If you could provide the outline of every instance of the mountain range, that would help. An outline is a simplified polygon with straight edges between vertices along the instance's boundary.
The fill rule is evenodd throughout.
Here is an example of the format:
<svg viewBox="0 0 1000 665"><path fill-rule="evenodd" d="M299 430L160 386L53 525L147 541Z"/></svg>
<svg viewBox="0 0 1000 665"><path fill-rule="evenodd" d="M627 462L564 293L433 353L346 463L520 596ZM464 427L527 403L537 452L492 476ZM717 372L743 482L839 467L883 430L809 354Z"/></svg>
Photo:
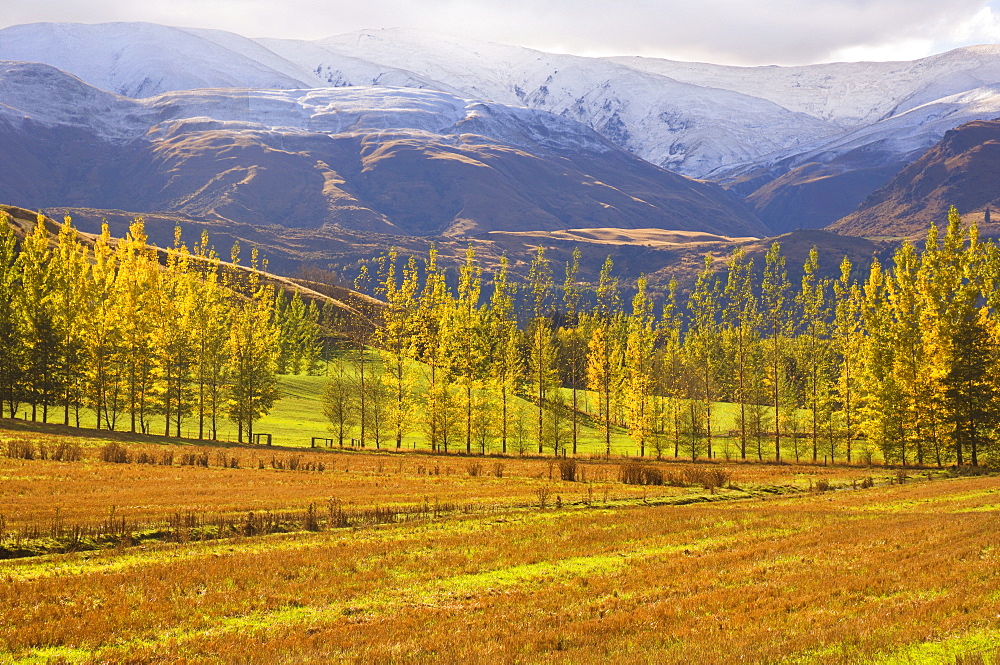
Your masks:
<svg viewBox="0 0 1000 665"><path fill-rule="evenodd" d="M207 219L224 219L263 226L342 229L418 236L472 234L495 230L554 230L587 226L646 227L698 230L704 225L730 235L760 235L766 231L739 199L715 184L690 179L655 166L623 150L581 124L538 110L462 99L443 92L401 88L360 87L295 90L199 89L134 99L102 91L46 64L0 63L0 147L10 157L0 169L0 199L24 207L72 206L140 211L171 211Z"/></svg>
<svg viewBox="0 0 1000 665"><path fill-rule="evenodd" d="M251 39L221 31L120 23L116 24L31 24L0 29L0 127L0 201L35 208L87 208L183 216L207 224L243 224L285 235L288 229L381 234L387 237L475 237L490 233L554 233L590 229L663 229L760 238L799 228L826 227L854 235L900 236L912 233L885 228L897 210L919 208L913 187L905 204L880 191L960 125L1000 117L1000 46L969 47L911 62L822 64L797 67L734 67L634 57L587 58L397 29L362 31L319 40Z"/></svg>

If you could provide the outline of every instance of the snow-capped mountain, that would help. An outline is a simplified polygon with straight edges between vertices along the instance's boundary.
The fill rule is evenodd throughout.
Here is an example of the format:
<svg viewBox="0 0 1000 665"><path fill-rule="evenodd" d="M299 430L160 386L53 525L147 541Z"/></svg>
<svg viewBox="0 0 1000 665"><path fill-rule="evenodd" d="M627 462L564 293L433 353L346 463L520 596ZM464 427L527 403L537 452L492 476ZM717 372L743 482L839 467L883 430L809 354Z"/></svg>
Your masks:
<svg viewBox="0 0 1000 665"><path fill-rule="evenodd" d="M770 100L786 108L830 121L846 129L868 125L939 99L991 83L1000 82L1000 45L985 45L964 48L914 61L839 63L831 63L792 67L739 67L639 57L616 57L609 60L636 69L699 85L730 90Z"/></svg>
<svg viewBox="0 0 1000 665"><path fill-rule="evenodd" d="M168 28L143 24L35 24L0 30L0 58L51 64L105 90L136 97L196 87L314 87L322 85L372 85L428 88L458 94L465 97L544 110L585 123L613 142L655 164L695 178L737 164L754 163L760 156L779 151L797 151L821 137L833 136L839 129L829 122L786 109L770 101L735 92L683 83L604 60L543 53L524 48L464 41L405 30L366 31L312 42L270 39L248 40L225 32Z"/></svg>
<svg viewBox="0 0 1000 665"><path fill-rule="evenodd" d="M580 123L538 110L470 100L434 90L367 87L294 89L215 88L170 92L139 99L103 92L47 64L0 62L0 154L0 201L31 208L66 206L183 213L195 218L305 229L329 228L419 236L476 234L494 230L529 231L606 226L621 228L668 228L746 236L764 235L765 229L739 199L715 184L692 180L659 168L623 150Z"/></svg>
<svg viewBox="0 0 1000 665"><path fill-rule="evenodd" d="M1000 84L1000 46L970 47L910 62L822 64L798 67L733 67L633 57L587 58L398 29L368 30L311 41L266 38L250 39L228 32L131 23L95 25L35 24L0 29L0 59L47 63L104 90L136 98L200 88L301 89L354 86L406 88L443 92L461 98L534 109L584 124L614 144L654 164L685 175L719 181L746 196L774 229L824 225L848 211L951 129L971 119L991 119L1000 113L995 85ZM845 176L851 183L831 205L816 205L815 187L828 188ZM276 103L274 94L248 97L257 106ZM376 95L358 97L358 102L377 105ZM305 114L313 122L331 122L326 118Z"/></svg>
<svg viewBox="0 0 1000 665"><path fill-rule="evenodd" d="M352 56L393 68L407 67L410 71L476 98L529 106L572 118L590 126L620 146L659 166L698 178L724 166L752 162L771 151L792 150L819 137L835 135L837 129L825 121L788 110L772 102L736 92L708 88L625 67L603 59L548 54L524 48L446 38L400 29L360 32L313 42L333 58ZM302 62L299 41L268 39L260 42L288 59ZM328 69L334 67L323 60L316 66Z"/></svg>
<svg viewBox="0 0 1000 665"><path fill-rule="evenodd" d="M0 60L44 63L70 73L97 88L129 97L144 97L166 91L211 87L300 88L319 84L318 80L302 75L297 65L285 62L255 42L231 33L216 34L216 40L207 39L203 34L215 31L193 31L145 23L117 23L90 25L53 23L11 26L0 31Z"/></svg>

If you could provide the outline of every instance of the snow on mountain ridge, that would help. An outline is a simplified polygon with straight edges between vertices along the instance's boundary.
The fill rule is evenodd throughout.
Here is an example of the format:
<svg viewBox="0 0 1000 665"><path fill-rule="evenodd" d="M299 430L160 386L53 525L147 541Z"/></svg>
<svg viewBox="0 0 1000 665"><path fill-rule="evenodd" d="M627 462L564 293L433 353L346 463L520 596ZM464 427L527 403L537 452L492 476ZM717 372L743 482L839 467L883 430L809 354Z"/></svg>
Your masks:
<svg viewBox="0 0 1000 665"><path fill-rule="evenodd" d="M171 92L139 100L99 90L53 67L43 64L0 61L0 117L12 122L29 121L50 126L66 125L86 128L110 142L130 142L148 134L149 140L186 131L222 128L230 130L291 132L334 135L355 132L390 131L397 134L412 131L459 139L463 135L474 134L533 151L571 146L599 153L614 150L614 146L584 125L537 110L468 100L444 92L401 88L355 87L282 90L205 89ZM35 103L41 95L48 100L45 105Z"/></svg>
<svg viewBox="0 0 1000 665"><path fill-rule="evenodd" d="M799 153L792 155L779 151L761 157L757 164L721 168L709 174L709 179L725 182L732 181L757 169L782 165L782 171L814 162L826 164L850 155L849 163L871 167L883 164L898 163L900 167L937 143L947 131L970 121L1000 117L1000 82L961 92L928 102L836 136L830 140L821 140L807 146Z"/></svg>
<svg viewBox="0 0 1000 665"><path fill-rule="evenodd" d="M1000 46L969 47L911 62L818 64L799 67L734 67L633 57L587 58L400 29L367 30L316 40L250 39L224 31L169 27L144 23L111 24L34 24L0 29L0 58L49 63L103 89L136 98L196 88L245 88L253 90L364 86L392 89L437 90L460 98L542 110L585 124L611 142L651 162L690 176L715 178L777 164L814 158L833 159L839 151L863 148L872 153L931 145L956 123L994 113L990 104L962 95L1000 82ZM331 120L285 101L288 122L322 124ZM552 134L563 140L596 141L594 136L558 128ZM941 104L932 122L914 124L913 119L925 116L927 104ZM262 106L269 97L258 91L247 98ZM375 96L361 97L357 101L376 104ZM547 134L536 127L531 134Z"/></svg>
<svg viewBox="0 0 1000 665"><path fill-rule="evenodd" d="M255 41L273 51L271 47L278 47L283 55L278 57L299 63L301 69L316 77L318 87L326 86L339 87L373 85L437 90L454 94L463 95L460 91L443 83L425 78L405 69L392 68L369 62L359 58L345 55L335 56L312 42L287 42L283 40L259 39ZM490 100L502 103L504 100Z"/></svg>
<svg viewBox="0 0 1000 665"><path fill-rule="evenodd" d="M409 30L391 29L357 32L312 42L336 57L351 55L392 68L406 67L418 75L459 90L469 96L537 108L574 119L593 128L613 142L654 163L687 175L702 176L721 166L749 161L774 150L793 149L805 140L832 135L837 130L824 121L791 111L769 101L732 91L712 89L625 67L604 59L550 54L525 48L450 38ZM272 50L289 58L299 42L292 40L261 40Z"/></svg>
<svg viewBox="0 0 1000 665"><path fill-rule="evenodd" d="M91 25L66 23L37 23L8 27L0 31L0 60L45 63L72 74L100 89L131 97L145 97L167 91L209 87L300 88L310 86L312 82L272 69L256 59L230 49L193 31L147 23L111 23ZM264 49L249 40L232 35L260 49Z"/></svg>
<svg viewBox="0 0 1000 665"><path fill-rule="evenodd" d="M849 130L884 119L934 100L1000 80L1000 45L984 45L958 49L913 61L832 63L787 67L780 66L740 67L631 56L612 57L608 60L639 70L667 76L683 81L755 95L775 102L785 107L831 121Z"/></svg>
<svg viewBox="0 0 1000 665"><path fill-rule="evenodd" d="M933 146L946 131L975 119L1000 117L1000 82L930 101L892 116L878 123L860 128L799 157L797 163L815 160L824 161L831 157L860 149L877 149L892 155L916 155Z"/></svg>
<svg viewBox="0 0 1000 665"><path fill-rule="evenodd" d="M11 123L31 122L52 127L61 125L88 129L108 141L118 143L131 141L143 135L154 121L154 114L139 101L97 89L79 79L49 65L34 63L0 61L0 117ZM44 104L37 103L40 98L46 99Z"/></svg>
<svg viewBox="0 0 1000 665"><path fill-rule="evenodd" d="M475 134L534 151L540 147L554 149L570 146L601 152L612 150L613 146L591 130L575 122L532 109L512 107L459 98L447 93L406 88L344 87L295 90L204 90L169 93L141 101L171 124L179 121L227 124L237 123L248 129L334 134L377 131L401 132L410 130L448 137Z"/></svg>

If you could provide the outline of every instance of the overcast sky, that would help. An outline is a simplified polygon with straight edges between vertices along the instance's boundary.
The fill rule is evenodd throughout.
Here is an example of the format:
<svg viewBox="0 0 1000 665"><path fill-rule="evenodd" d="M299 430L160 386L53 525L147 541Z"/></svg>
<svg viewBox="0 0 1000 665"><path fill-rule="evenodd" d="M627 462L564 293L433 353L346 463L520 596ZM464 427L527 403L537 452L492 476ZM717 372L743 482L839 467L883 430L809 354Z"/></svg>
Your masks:
<svg viewBox="0 0 1000 665"><path fill-rule="evenodd" d="M41 21L103 22L110 21L148 21L170 25L223 29L249 36L312 39L368 28L404 27L582 55L642 55L733 64L806 64L825 61L913 59L964 45L1000 42L1000 0L715 0L420 0L146 0L137 3L118 0L0 0L0 26Z"/></svg>

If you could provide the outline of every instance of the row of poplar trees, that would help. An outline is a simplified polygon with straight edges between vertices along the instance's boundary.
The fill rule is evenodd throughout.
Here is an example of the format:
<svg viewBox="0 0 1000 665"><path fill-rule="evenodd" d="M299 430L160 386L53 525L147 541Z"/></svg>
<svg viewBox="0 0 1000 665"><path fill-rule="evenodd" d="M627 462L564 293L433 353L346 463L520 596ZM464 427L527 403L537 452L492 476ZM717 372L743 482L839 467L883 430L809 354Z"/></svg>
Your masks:
<svg viewBox="0 0 1000 665"><path fill-rule="evenodd" d="M306 306L298 296L288 299L260 281L255 250L250 270L237 269L239 246L234 246L229 267L219 260L204 234L192 249L181 242L178 228L173 248L159 252L148 244L142 220L135 220L125 238L112 240L106 225L94 243L84 243L67 217L53 238L41 216L34 228L20 242L6 213L0 214L0 409L15 417L23 406L31 419L80 424L81 410L90 411L98 428L149 433L161 418L163 434L178 436L196 426L198 438L218 438L221 418L234 422L240 441L252 438L254 422L267 413L278 397L276 372L304 372L317 366L319 326L315 305Z"/></svg>
<svg viewBox="0 0 1000 665"><path fill-rule="evenodd" d="M456 280L448 280L433 248L423 261L390 253L378 260L377 276L363 268L358 287L371 287L386 304L376 331L362 342L378 354L357 354L353 371L342 362L334 368L324 403L339 440L360 427L362 443L402 446L404 436L419 429L434 450L501 451L577 453L583 427L598 429L606 454L612 451L612 433L628 433L640 455L815 460L912 464L977 464L997 455L1000 378L1000 250L979 240L975 226L964 229L954 209L944 234L933 226L922 244L903 244L888 267L876 260L857 271L845 257L838 279L822 278L815 248L805 263L801 283L791 284L779 244L773 244L759 267L737 249L722 263L709 257L682 305L673 282L663 302L655 303L641 277L629 304L624 302L609 258L595 286L579 282L579 252L567 264L558 286L542 247L534 255L527 281L512 280L504 257L484 290L483 269L470 247Z"/></svg>

